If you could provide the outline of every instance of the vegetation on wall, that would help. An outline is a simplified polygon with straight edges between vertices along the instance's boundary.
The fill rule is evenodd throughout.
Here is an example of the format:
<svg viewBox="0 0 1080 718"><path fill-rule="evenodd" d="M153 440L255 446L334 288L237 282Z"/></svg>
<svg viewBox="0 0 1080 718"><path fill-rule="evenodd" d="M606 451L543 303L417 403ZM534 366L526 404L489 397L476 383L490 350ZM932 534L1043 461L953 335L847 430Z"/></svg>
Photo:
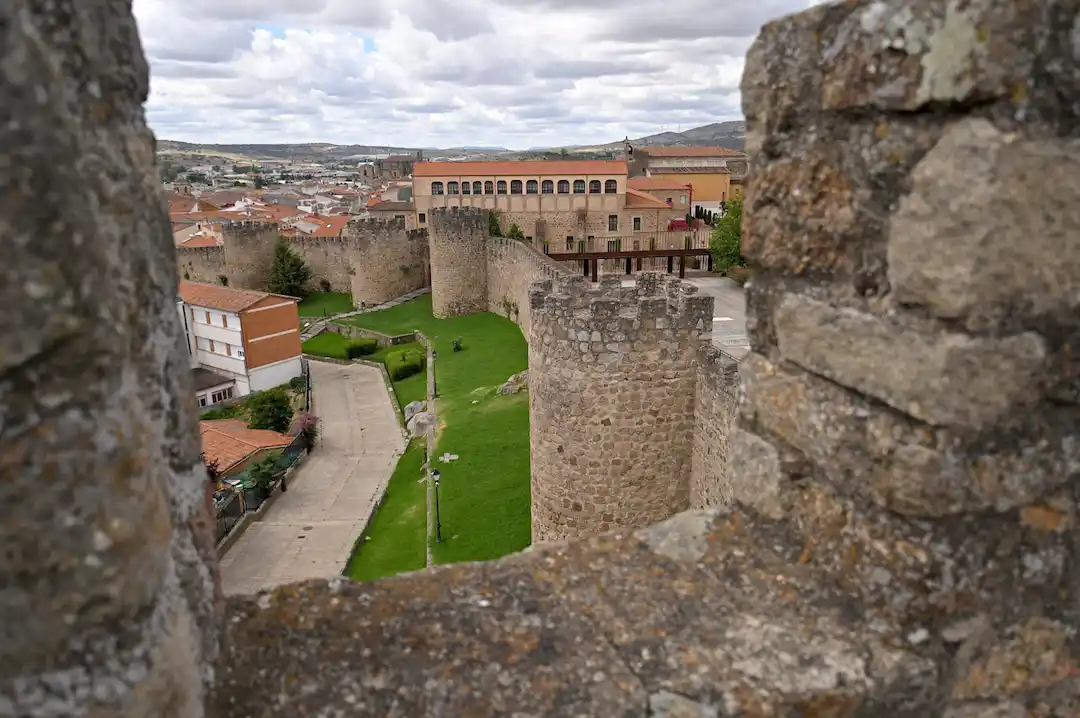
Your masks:
<svg viewBox="0 0 1080 718"><path fill-rule="evenodd" d="M501 230L498 211L488 211L488 231L490 236L495 237L499 237L503 236Z"/></svg>
<svg viewBox="0 0 1080 718"><path fill-rule="evenodd" d="M275 246L272 266L267 289L273 293L303 298L308 294L307 287L313 273L303 259L289 245L287 241L279 238Z"/></svg>
<svg viewBox="0 0 1080 718"><path fill-rule="evenodd" d="M741 200L736 199L727 202L725 215L717 221L712 231L710 241L710 251L713 257L715 271L723 273L727 273L733 268L745 266L745 261L741 254L741 222L743 205Z"/></svg>
<svg viewBox="0 0 1080 718"><path fill-rule="evenodd" d="M524 241L525 240L525 236L523 232L516 223L512 223L509 228L506 234L508 238Z"/></svg>

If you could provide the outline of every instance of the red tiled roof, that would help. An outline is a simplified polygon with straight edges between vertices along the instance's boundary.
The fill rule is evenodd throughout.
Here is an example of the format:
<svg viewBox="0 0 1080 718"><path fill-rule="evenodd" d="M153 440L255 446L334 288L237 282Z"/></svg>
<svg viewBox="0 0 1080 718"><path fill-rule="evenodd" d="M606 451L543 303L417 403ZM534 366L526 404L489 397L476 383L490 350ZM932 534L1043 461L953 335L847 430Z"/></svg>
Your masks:
<svg viewBox="0 0 1080 718"><path fill-rule="evenodd" d="M261 450L287 447L292 442L289 436L274 431L249 429L243 421L235 419L200 421L200 428L202 451L207 461L216 461L218 471L224 472Z"/></svg>
<svg viewBox="0 0 1080 718"><path fill-rule="evenodd" d="M690 190L690 185L677 179L666 178L662 177L635 177L628 180L627 185L629 189L645 191L684 190Z"/></svg>
<svg viewBox="0 0 1080 718"><path fill-rule="evenodd" d="M301 232L307 236L318 237L338 237L349 221L352 217L348 215L338 215L330 216L313 214L305 217L301 221L305 223L317 224L318 226L313 230L305 232L302 229Z"/></svg>
<svg viewBox="0 0 1080 718"><path fill-rule="evenodd" d="M644 147L640 149L651 157L678 158L698 158L713 157L724 158L728 157L735 158L746 158L746 153L721 147L713 146L706 147L698 146L687 147L679 146L663 146L659 147Z"/></svg>
<svg viewBox="0 0 1080 718"><path fill-rule="evenodd" d="M650 167L649 172L653 174L730 174L730 170L724 167L692 167L683 166L679 167Z"/></svg>
<svg viewBox="0 0 1080 718"><path fill-rule="evenodd" d="M502 176L572 176L595 175L624 175L628 172L626 160L524 160L522 161L484 162L419 162L414 166L413 177Z"/></svg>
<svg viewBox="0 0 1080 718"><path fill-rule="evenodd" d="M625 207L630 208L666 209L671 207L664 201L656 198L644 192L632 189L627 189Z"/></svg>
<svg viewBox="0 0 1080 718"><path fill-rule="evenodd" d="M201 234L196 234L179 243L177 246L188 248L211 247L221 246L222 242L215 237Z"/></svg>
<svg viewBox="0 0 1080 718"><path fill-rule="evenodd" d="M181 280L179 284L179 295L184 302L194 305L223 311L238 312L272 295L265 292L261 292L237 289L211 284L199 283L186 280Z"/></svg>

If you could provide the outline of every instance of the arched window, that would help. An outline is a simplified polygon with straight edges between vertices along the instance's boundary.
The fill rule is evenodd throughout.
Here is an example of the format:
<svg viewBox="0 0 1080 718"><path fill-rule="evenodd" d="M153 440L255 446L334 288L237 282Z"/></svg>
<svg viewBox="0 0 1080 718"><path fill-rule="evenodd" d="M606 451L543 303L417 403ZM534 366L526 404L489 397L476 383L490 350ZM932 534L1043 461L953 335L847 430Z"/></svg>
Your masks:
<svg viewBox="0 0 1080 718"><path fill-rule="evenodd" d="M529 180L526 184L526 194L538 194L538 182L535 180Z"/></svg>
<svg viewBox="0 0 1080 718"><path fill-rule="evenodd" d="M436 181L431 183L431 195L444 195L444 186L442 182Z"/></svg>
<svg viewBox="0 0 1080 718"><path fill-rule="evenodd" d="M472 184L472 191L474 195L478 195L482 193L482 185L480 181L474 181Z"/></svg>
<svg viewBox="0 0 1080 718"><path fill-rule="evenodd" d="M459 192L459 187L458 182L454 181L447 182L447 194L452 195L457 195Z"/></svg>
<svg viewBox="0 0 1080 718"><path fill-rule="evenodd" d="M503 195L507 194L507 185L506 181L498 181L497 186L497 194Z"/></svg>
<svg viewBox="0 0 1080 718"><path fill-rule="evenodd" d="M554 194L554 185L553 181L549 180L544 180L541 186L541 190L542 194Z"/></svg>
<svg viewBox="0 0 1080 718"><path fill-rule="evenodd" d="M570 192L570 183L566 180L561 180L558 182L558 186L557 190L559 194L566 194Z"/></svg>
<svg viewBox="0 0 1080 718"><path fill-rule="evenodd" d="M510 194L522 194L522 183L519 179L511 181L511 185Z"/></svg>
<svg viewBox="0 0 1080 718"><path fill-rule="evenodd" d="M573 191L574 194L584 194L585 192L586 184L584 180L574 180Z"/></svg>
<svg viewBox="0 0 1080 718"><path fill-rule="evenodd" d="M494 194L494 185L492 181L485 181L484 184L484 194L489 195ZM504 192L499 193L505 193Z"/></svg>
<svg viewBox="0 0 1080 718"><path fill-rule="evenodd" d="M589 182L589 194L601 193L601 182L598 180L593 180Z"/></svg>
<svg viewBox="0 0 1080 718"><path fill-rule="evenodd" d="M470 183L466 181L461 183L461 194L466 195L471 194L471 188Z"/></svg>
<svg viewBox="0 0 1080 718"><path fill-rule="evenodd" d="M610 179L605 182L604 190L605 194L615 194L617 191L617 181L613 179Z"/></svg>

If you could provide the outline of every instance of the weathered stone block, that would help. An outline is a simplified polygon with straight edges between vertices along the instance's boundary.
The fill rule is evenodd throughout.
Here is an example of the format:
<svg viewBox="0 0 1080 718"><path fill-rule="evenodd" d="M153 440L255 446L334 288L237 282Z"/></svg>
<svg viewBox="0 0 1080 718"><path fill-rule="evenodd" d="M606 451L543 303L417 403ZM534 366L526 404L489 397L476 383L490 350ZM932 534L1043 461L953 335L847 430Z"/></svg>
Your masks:
<svg viewBox="0 0 1080 718"><path fill-rule="evenodd" d="M731 497L734 502L750 507L773 519L781 518L784 512L781 495L787 477L782 469L780 455L776 447L758 436L734 427L729 434L729 476Z"/></svg>
<svg viewBox="0 0 1080 718"><path fill-rule="evenodd" d="M977 428L995 423L1005 412L1038 399L1038 372L1046 357L1045 341L1032 332L1005 338L975 338L959 333L928 334L910 329L889 320L855 310L836 307L804 296L789 294L782 298L774 318L781 355L809 370L877 398L910 415L934 425L953 425Z"/></svg>
<svg viewBox="0 0 1080 718"><path fill-rule="evenodd" d="M912 175L912 189L890 221L888 252L890 282L898 301L926 305L937 317L966 318L970 327L981 328L1000 321L1010 314L1032 316L1080 308L1080 252L1077 247L1076 227L1080 225L1080 139L1032 139L1000 132L985 119L971 118L954 123L936 146L919 162Z"/></svg>

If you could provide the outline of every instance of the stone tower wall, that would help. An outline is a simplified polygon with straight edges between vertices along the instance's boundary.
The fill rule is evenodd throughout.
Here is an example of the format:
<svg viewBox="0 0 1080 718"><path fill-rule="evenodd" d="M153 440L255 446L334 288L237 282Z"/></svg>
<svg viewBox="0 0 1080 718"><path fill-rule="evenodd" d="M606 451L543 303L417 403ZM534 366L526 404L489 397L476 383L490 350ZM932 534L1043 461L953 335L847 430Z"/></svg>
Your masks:
<svg viewBox="0 0 1080 718"><path fill-rule="evenodd" d="M739 387L738 361L707 341L699 345L694 414L695 418L691 481L690 505L694 508L729 505L731 500L730 482L728 476L728 436L736 413Z"/></svg>
<svg viewBox="0 0 1080 718"><path fill-rule="evenodd" d="M230 272L227 263L226 250L222 245L212 247L176 247L177 268L180 278L197 282L212 283L218 283L222 275L229 277Z"/></svg>
<svg viewBox="0 0 1080 718"><path fill-rule="evenodd" d="M537 282L569 275L570 271L561 263L553 260L525 242L503 237L491 237L487 245L488 311L502 315L516 322L527 339L530 333L530 315L529 290Z"/></svg>
<svg viewBox="0 0 1080 718"><path fill-rule="evenodd" d="M529 347L533 540L542 541L594 535L615 527L641 527L662 519L688 507L694 424L694 390L699 336L711 329L713 298L696 294L696 287L656 274L640 274L634 287L622 288L618 278L603 280L599 289L588 289L584 277L568 276L537 284L530 294L531 332Z"/></svg>
<svg viewBox="0 0 1080 718"><path fill-rule="evenodd" d="M246 220L240 220L226 225L223 229L223 243L226 259L226 273L230 287L249 289L265 289L271 272L274 248L280 236L280 228L277 223Z"/></svg>
<svg viewBox="0 0 1080 718"><path fill-rule="evenodd" d="M377 305L425 286L429 283L427 234L425 230L407 230L404 219L390 220L355 220L349 223L345 240L349 252L348 269L353 302L357 307Z"/></svg>
<svg viewBox="0 0 1080 718"><path fill-rule="evenodd" d="M431 277L433 312L435 316L441 318L464 315L488 310L487 246L488 242L488 213L480 209L452 207L432 209L429 219L429 251L431 263Z"/></svg>

